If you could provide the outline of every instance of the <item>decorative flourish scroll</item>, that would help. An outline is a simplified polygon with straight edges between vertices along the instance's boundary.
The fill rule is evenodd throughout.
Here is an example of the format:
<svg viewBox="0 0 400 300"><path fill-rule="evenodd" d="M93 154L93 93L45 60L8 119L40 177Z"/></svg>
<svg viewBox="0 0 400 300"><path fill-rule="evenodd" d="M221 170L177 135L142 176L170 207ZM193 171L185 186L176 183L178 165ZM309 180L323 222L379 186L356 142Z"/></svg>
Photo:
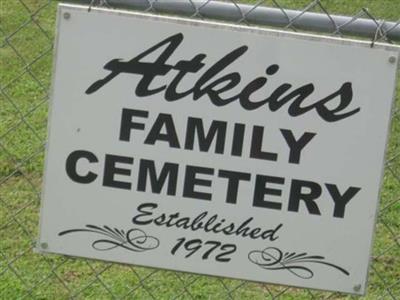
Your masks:
<svg viewBox="0 0 400 300"><path fill-rule="evenodd" d="M101 227L93 225L86 225L86 228L66 230L59 233L59 237L68 234L82 232L93 233L104 237L93 241L92 246L95 250L104 251L111 250L120 247L124 248L131 251L138 252L142 252L154 249L158 247L160 243L158 239L155 237L147 235L143 230L137 229L131 229L127 231L122 230L115 228L110 228L109 226L105 225Z"/></svg>
<svg viewBox="0 0 400 300"><path fill-rule="evenodd" d="M349 272L341 267L325 261L325 257L317 255L309 255L305 253L286 252L284 253L279 249L275 247L268 247L262 250L254 250L248 253L248 259L253 263L264 269L271 270L286 270L298 277L305 279L309 279L313 277L315 273L311 270L312 269L304 265L311 264L322 264L334 268L339 271L348 276Z"/></svg>

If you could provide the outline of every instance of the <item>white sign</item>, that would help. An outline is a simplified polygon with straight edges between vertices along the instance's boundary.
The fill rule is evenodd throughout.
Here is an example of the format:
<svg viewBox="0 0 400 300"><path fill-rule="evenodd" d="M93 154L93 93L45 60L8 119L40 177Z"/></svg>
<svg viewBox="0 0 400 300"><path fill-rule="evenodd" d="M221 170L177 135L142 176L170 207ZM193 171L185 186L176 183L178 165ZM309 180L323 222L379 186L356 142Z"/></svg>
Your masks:
<svg viewBox="0 0 400 300"><path fill-rule="evenodd" d="M85 7L61 5L59 11L58 32L40 232L40 243L49 245L43 251L138 265L272 283L361 294L365 290L395 82L398 48L367 43L134 13L94 9L89 13Z"/></svg>

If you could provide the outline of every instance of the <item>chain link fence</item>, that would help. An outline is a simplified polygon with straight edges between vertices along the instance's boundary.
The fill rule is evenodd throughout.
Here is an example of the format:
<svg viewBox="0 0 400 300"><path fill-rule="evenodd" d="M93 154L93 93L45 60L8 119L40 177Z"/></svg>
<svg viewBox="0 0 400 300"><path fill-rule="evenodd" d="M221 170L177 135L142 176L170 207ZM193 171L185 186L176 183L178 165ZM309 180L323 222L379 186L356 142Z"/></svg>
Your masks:
<svg viewBox="0 0 400 300"><path fill-rule="evenodd" d="M38 229L40 195L47 122L48 93L50 84L55 17L57 2L52 0L0 0L0 232L0 299L126 299L335 299L352 298L346 295L248 282L108 263L51 255L41 255L34 253ZM324 1L295 0L203 1L187 0L171 1L161 0L129 1L107 0L76 1L84 4L123 7L156 13L165 13L195 18L215 18L250 26L257 25L281 27L285 30L323 32L337 36L354 36L370 39L372 48L375 42L396 43L400 38L400 5L397 0L365 1L328 0ZM393 113L390 143L388 149L385 174L369 279L368 292L365 299L400 299L400 85L398 81L396 102ZM370 6L370 10L364 9L363 5ZM341 18L336 14L349 15Z"/></svg>

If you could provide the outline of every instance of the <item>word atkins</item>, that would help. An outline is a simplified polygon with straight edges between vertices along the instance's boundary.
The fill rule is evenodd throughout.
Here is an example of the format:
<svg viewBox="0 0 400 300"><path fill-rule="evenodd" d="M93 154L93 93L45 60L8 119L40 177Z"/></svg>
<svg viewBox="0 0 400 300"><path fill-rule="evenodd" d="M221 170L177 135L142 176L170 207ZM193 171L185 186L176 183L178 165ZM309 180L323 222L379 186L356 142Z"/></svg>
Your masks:
<svg viewBox="0 0 400 300"><path fill-rule="evenodd" d="M198 54L189 60L180 60L174 65L167 64L167 61L184 39L182 32L169 37L150 48L129 61L123 62L119 59L112 59L103 68L112 72L106 77L95 82L86 90L86 94L92 94L122 73L142 75L141 79L136 86L135 92L138 97L145 97L164 92L164 100L169 101L176 101L191 96L193 100L197 100L206 95L214 106L224 106L236 101L246 110L254 110L268 104L269 111L274 112L289 103L288 114L294 118L314 110L324 120L328 122L335 122L351 116L359 112L360 107L346 112L341 112L350 105L353 97L352 84L348 82L343 83L338 90L314 103L306 105L305 102L314 91L314 84L310 83L292 90L292 86L289 82L282 84L271 93L268 98L257 100L251 100L250 97L255 98L253 94L263 88L267 82L267 78L263 76L251 80L238 94L228 97L221 96L236 87L241 81L241 73L233 72L215 78L224 70L246 53L248 46L240 46L227 54L207 69L196 82L192 88L182 92L177 91L180 83L188 74L200 72L205 66L203 60L208 56L203 53ZM177 71L176 76L167 84L153 88L149 88L156 77L167 75L172 70ZM148 55L163 48L165 48L154 62L145 62L141 61ZM266 74L272 76L276 74L280 68L276 63L266 68Z"/></svg>

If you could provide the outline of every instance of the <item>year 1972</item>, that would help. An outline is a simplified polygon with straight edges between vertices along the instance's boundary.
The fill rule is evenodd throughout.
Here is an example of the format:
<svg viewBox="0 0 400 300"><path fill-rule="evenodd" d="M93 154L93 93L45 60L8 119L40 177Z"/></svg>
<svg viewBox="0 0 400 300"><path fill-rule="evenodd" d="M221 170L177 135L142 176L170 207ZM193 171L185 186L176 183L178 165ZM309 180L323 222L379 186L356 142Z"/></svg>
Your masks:
<svg viewBox="0 0 400 300"><path fill-rule="evenodd" d="M200 255L203 260L206 260L212 257L219 262L229 262L231 259L231 255L235 252L237 248L235 244L223 244L218 241L206 241L204 242L200 239L195 239L187 240L183 237L178 239L177 238L177 242L171 250L171 254L174 255L180 252L186 253L185 258L188 258L195 254Z"/></svg>

